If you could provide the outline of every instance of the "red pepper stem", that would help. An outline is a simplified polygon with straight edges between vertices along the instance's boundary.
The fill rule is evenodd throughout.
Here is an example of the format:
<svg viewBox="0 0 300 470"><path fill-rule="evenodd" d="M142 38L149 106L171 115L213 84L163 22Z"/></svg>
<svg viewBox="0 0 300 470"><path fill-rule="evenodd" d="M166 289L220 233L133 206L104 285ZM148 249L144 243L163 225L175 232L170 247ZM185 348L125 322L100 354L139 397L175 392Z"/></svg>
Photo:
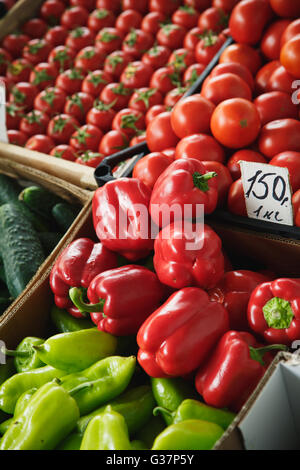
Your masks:
<svg viewBox="0 0 300 470"><path fill-rule="evenodd" d="M12 357L18 357L22 358L22 357L26 358L33 354L29 351L24 351L10 350L2 347L1 352L7 356Z"/></svg>
<svg viewBox="0 0 300 470"><path fill-rule="evenodd" d="M85 382L87 383L82 383L75 387L69 391L68 390L69 395L73 396L74 395L79 392L85 389L93 387L93 384L90 382Z"/></svg>
<svg viewBox="0 0 300 470"><path fill-rule="evenodd" d="M271 345L270 345L258 348L249 347L250 351L250 355L252 359L257 361L262 365L264 366L263 356L268 352L272 351L273 350L280 350L285 351L287 350L287 346L280 344L273 344Z"/></svg>
<svg viewBox="0 0 300 470"><path fill-rule="evenodd" d="M201 190L201 191L206 192L210 189L208 184L207 181L217 176L217 173L215 172L209 172L204 174L198 173L200 172L195 172L193 175L193 180L194 186Z"/></svg>
<svg viewBox="0 0 300 470"><path fill-rule="evenodd" d="M165 408L161 407L155 407L153 411L153 415L156 416L157 416L161 413L162 415L167 417L173 419L175 415L175 413L173 413Z"/></svg>
<svg viewBox="0 0 300 470"><path fill-rule="evenodd" d="M69 291L69 296L72 301L81 313L85 313L86 312L91 313L98 312L102 312L104 307L105 301L104 299L100 299L100 302L96 304L88 304L84 302L83 297L84 292L82 288L71 288Z"/></svg>

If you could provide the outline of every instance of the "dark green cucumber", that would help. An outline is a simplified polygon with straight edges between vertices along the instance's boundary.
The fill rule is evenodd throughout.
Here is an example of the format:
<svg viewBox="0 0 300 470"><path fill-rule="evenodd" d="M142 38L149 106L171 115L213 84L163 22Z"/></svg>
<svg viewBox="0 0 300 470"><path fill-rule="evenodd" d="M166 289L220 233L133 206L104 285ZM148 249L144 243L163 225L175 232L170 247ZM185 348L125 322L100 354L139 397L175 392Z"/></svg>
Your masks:
<svg viewBox="0 0 300 470"><path fill-rule="evenodd" d="M19 199L24 202L29 209L39 215L51 219L51 211L54 206L62 201L62 199L49 191L42 187L36 186L32 186L24 189L19 195Z"/></svg>
<svg viewBox="0 0 300 470"><path fill-rule="evenodd" d="M12 202L18 200L18 196L20 192L21 189L15 181L11 178L5 175L1 174L0 175L0 205Z"/></svg>
<svg viewBox="0 0 300 470"><path fill-rule="evenodd" d="M15 299L22 292L43 262L45 258L41 243L32 225L20 210L13 204L5 204L0 207L0 254L3 261L7 286L11 296Z"/></svg>
<svg viewBox="0 0 300 470"><path fill-rule="evenodd" d="M46 255L49 255L59 243L63 235L60 233L47 232L43 232L38 234L38 236L41 242L43 248Z"/></svg>
<svg viewBox="0 0 300 470"><path fill-rule="evenodd" d="M38 215L33 212L27 207L23 201L14 201L13 203L23 214L29 221L33 226L36 231L40 232L44 232L49 230L49 222L45 220L42 216Z"/></svg>
<svg viewBox="0 0 300 470"><path fill-rule="evenodd" d="M6 284L6 280L4 267L2 258L0 258L0 281L4 284Z"/></svg>
<svg viewBox="0 0 300 470"><path fill-rule="evenodd" d="M64 233L67 231L72 224L76 218L79 212L78 208L76 208L73 206L67 203L59 203L54 206L52 210L52 215L54 219L60 230Z"/></svg>

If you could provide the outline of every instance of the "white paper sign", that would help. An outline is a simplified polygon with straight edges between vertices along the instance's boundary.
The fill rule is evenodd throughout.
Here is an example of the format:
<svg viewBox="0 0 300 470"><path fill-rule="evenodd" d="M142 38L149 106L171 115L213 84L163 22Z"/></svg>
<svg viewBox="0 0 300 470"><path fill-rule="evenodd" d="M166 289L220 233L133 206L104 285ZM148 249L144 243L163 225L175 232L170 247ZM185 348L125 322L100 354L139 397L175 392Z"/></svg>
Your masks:
<svg viewBox="0 0 300 470"><path fill-rule="evenodd" d="M7 143L8 143L7 131L6 126L6 90L4 82L0 80L0 141Z"/></svg>
<svg viewBox="0 0 300 470"><path fill-rule="evenodd" d="M294 226L293 217L292 194L289 177L288 169L267 164L241 161L240 164L242 175L242 179L248 216L250 218L281 224Z"/></svg>

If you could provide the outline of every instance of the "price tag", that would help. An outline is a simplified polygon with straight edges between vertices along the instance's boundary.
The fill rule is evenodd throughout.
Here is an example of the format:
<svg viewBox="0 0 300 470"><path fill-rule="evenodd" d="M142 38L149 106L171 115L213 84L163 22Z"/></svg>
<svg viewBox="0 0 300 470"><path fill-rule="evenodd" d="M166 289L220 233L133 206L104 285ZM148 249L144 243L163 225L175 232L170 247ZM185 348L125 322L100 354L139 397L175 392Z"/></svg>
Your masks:
<svg viewBox="0 0 300 470"><path fill-rule="evenodd" d="M6 90L4 82L0 80L0 141L7 143L8 143L7 131L6 126Z"/></svg>
<svg viewBox="0 0 300 470"><path fill-rule="evenodd" d="M275 223L293 226L293 217L292 194L289 177L288 169L267 164L241 161L240 164L247 211L249 218L257 219Z"/></svg>

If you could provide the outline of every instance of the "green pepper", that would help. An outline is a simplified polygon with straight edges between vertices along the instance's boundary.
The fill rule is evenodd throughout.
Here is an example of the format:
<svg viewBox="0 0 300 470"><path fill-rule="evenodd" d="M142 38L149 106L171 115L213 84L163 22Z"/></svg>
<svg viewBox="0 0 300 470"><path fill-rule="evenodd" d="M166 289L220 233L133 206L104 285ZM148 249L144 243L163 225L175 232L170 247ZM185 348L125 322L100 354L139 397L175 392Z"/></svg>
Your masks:
<svg viewBox="0 0 300 470"><path fill-rule="evenodd" d="M52 322L56 328L59 333L65 333L79 331L83 329L87 329L95 327L94 323L90 319L80 318L76 318L69 314L66 310L60 309L54 305L51 310L51 318Z"/></svg>
<svg viewBox="0 0 300 470"><path fill-rule="evenodd" d="M169 426L160 434L156 438L153 445L152 450L210 450L220 438L224 432L223 428L214 423L193 419L174 424Z"/></svg>
<svg viewBox="0 0 300 470"><path fill-rule="evenodd" d="M31 399L33 395L37 390L37 388L33 388L23 393L19 398L16 404L15 409L14 415L12 418L8 419L0 424L0 434L3 435L8 429L11 424L15 421L17 417L21 415L25 409Z"/></svg>
<svg viewBox="0 0 300 470"><path fill-rule="evenodd" d="M146 446L142 441L139 440L135 440L131 442L131 449L134 450L148 450Z"/></svg>
<svg viewBox="0 0 300 470"><path fill-rule="evenodd" d="M99 331L96 327L68 333L62 333L51 337L42 344L34 347L40 360L46 364L59 369L64 370L68 373L79 372L89 367L98 361L115 353L117 346L117 338L105 332Z"/></svg>
<svg viewBox="0 0 300 470"><path fill-rule="evenodd" d="M151 449L153 445L155 439L166 427L166 425L163 419L159 416L152 416L152 417L148 423L135 435L135 439L136 439L140 440L146 444L147 448Z"/></svg>
<svg viewBox="0 0 300 470"><path fill-rule="evenodd" d="M111 406L107 406L104 413L95 417L90 421L84 434L80 450L131 450L131 444L130 444L128 431L124 417L120 414L112 410Z"/></svg>
<svg viewBox="0 0 300 470"><path fill-rule="evenodd" d="M1 439L0 450L52 450L72 431L79 417L79 410L75 400L71 395L78 393L79 387L69 392L69 393L56 383L51 382L42 386L33 396L22 414L15 420Z"/></svg>
<svg viewBox="0 0 300 470"><path fill-rule="evenodd" d="M194 389L189 383L184 380L180 378L152 378L151 381L153 394L158 406L166 409L172 412L177 410L182 401L188 398L194 398L196 394ZM172 424L172 418L164 414L164 418L167 425Z"/></svg>
<svg viewBox="0 0 300 470"><path fill-rule="evenodd" d="M56 449L57 450L80 450L81 445L83 436L82 434L76 432L72 432L67 438L62 441Z"/></svg>
<svg viewBox="0 0 300 470"><path fill-rule="evenodd" d="M141 429L151 419L153 410L155 404L152 392L150 386L141 386L127 391L117 398L109 402L109 404L113 411L117 412L124 417L130 435L132 435ZM82 434L84 433L88 424L92 418L103 413L108 405L108 404L97 409L88 415L81 417L78 422L76 428L77 431Z"/></svg>
<svg viewBox="0 0 300 470"><path fill-rule="evenodd" d="M5 364L1 364L0 367L0 386L3 383L9 378L16 373L16 372L13 359L8 359Z"/></svg>
<svg viewBox="0 0 300 470"><path fill-rule="evenodd" d="M33 337L25 337L17 347L16 350L12 350L4 349L5 355L14 357L15 368L18 373L29 371L39 368L46 364L39 358L37 353L35 347L44 343L44 339Z"/></svg>
<svg viewBox="0 0 300 470"><path fill-rule="evenodd" d="M14 413L16 403L18 399L23 393L32 388L40 388L40 387L53 379L63 377L66 372L50 367L52 366L45 366L34 370L15 374L3 383L0 388L0 409L7 413L12 414Z"/></svg>
<svg viewBox="0 0 300 470"><path fill-rule="evenodd" d="M134 373L137 359L133 356L128 357L112 356L99 361L86 370L63 377L61 382L63 387L67 390L71 390L81 383L92 382L92 387L79 393L75 397L80 410L80 415L85 415L118 396L126 389ZM0 396L0 405L1 403L1 394Z"/></svg>
<svg viewBox="0 0 300 470"><path fill-rule="evenodd" d="M191 399L186 399L188 400L184 400L175 412L170 412L170 411L160 407L155 408L154 415L156 415L160 411L164 417L165 415L171 419L173 424L192 419L196 419L201 420L212 422L219 425L225 430L231 424L234 419L236 415L232 412L216 408L205 404L199 401Z"/></svg>

